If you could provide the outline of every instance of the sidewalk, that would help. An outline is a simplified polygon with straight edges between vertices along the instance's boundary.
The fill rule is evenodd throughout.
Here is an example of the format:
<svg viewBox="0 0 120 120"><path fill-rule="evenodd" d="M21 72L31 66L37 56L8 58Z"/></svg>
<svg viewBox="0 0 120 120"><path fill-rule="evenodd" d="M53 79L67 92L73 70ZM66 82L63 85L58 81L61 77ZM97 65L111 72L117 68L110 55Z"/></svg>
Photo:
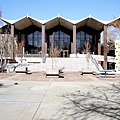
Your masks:
<svg viewBox="0 0 120 120"><path fill-rule="evenodd" d="M64 74L64 78L45 78L45 73L43 72L39 72L41 73L34 73L30 75L24 74L17 74L17 75L13 73L7 74L0 74L0 83L3 83L4 85L0 87L0 120L64 120L62 119L70 120L74 120L76 116L76 120L80 120L78 116L74 115L75 114L73 110L74 109L64 109L67 107L72 107L72 104L67 104L70 103L70 99L74 100L77 96L73 96L82 93L87 93L93 90L93 87L97 87L100 86L104 87L109 86L109 84L117 83L120 82L118 78L117 77L114 81L107 79L108 80L100 79L99 79L92 75L85 75L81 76L78 72L72 73L67 72ZM104 120L109 120L108 117L101 115L94 114L94 119L92 118L87 119L90 120L102 120L104 116ZM75 94L71 97L66 95ZM16 86L15 83L19 83ZM78 107L77 109L74 111L77 111ZM63 114L66 113L68 114Z"/></svg>

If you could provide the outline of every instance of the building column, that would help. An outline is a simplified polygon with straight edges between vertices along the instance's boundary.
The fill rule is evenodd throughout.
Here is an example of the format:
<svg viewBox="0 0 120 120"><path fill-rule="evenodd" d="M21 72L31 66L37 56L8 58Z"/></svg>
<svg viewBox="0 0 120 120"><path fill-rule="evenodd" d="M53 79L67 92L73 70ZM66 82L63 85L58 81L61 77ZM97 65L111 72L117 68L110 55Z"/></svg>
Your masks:
<svg viewBox="0 0 120 120"><path fill-rule="evenodd" d="M101 55L101 39L99 39L98 42L98 55Z"/></svg>
<svg viewBox="0 0 120 120"><path fill-rule="evenodd" d="M47 43L45 41L45 54L47 54Z"/></svg>
<svg viewBox="0 0 120 120"><path fill-rule="evenodd" d="M98 41L98 55L101 55L101 38L99 38ZM101 64L101 61L98 61L99 64Z"/></svg>
<svg viewBox="0 0 120 120"><path fill-rule="evenodd" d="M45 25L42 25L42 56L43 58L46 50L45 49Z"/></svg>
<svg viewBox="0 0 120 120"><path fill-rule="evenodd" d="M72 54L76 54L76 25L73 25L73 43L71 43L71 52Z"/></svg>
<svg viewBox="0 0 120 120"><path fill-rule="evenodd" d="M100 55L101 55L101 41L100 34L97 34L97 44L96 42L97 46L97 54Z"/></svg>
<svg viewBox="0 0 120 120"><path fill-rule="evenodd" d="M13 43L14 37L14 25L12 23L11 28L11 48L10 59L14 59L14 47Z"/></svg>
<svg viewBox="0 0 120 120"><path fill-rule="evenodd" d="M108 26L104 25L104 69L107 69L107 27Z"/></svg>

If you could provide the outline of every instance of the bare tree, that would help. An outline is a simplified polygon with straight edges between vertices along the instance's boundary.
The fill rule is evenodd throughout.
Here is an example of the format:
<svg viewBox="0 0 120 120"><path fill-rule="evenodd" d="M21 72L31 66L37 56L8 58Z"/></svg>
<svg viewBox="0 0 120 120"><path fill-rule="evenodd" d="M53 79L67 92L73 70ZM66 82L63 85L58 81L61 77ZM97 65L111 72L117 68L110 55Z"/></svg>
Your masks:
<svg viewBox="0 0 120 120"><path fill-rule="evenodd" d="M86 53L86 54L90 52L91 46L90 40L88 40L84 42L84 53Z"/></svg>
<svg viewBox="0 0 120 120"><path fill-rule="evenodd" d="M108 51L112 49L115 49L115 40L118 40L120 36L120 28L117 28L113 26L109 26L111 27L108 27L107 34L107 45ZM120 26L119 25L119 27L120 27Z"/></svg>
<svg viewBox="0 0 120 120"><path fill-rule="evenodd" d="M86 41L85 40L84 47L84 52L86 55L86 59L88 64L87 67L89 70L89 65L90 53L91 45L90 40Z"/></svg>
<svg viewBox="0 0 120 120"><path fill-rule="evenodd" d="M58 57L59 53L58 47L55 42L54 44L53 42L53 47L50 53L50 57Z"/></svg>
<svg viewBox="0 0 120 120"><path fill-rule="evenodd" d="M1 71L2 73L4 68L2 67L4 67L3 64L3 60L6 59L6 55L9 54L10 48L10 43L9 45L10 38L8 34L0 34L0 53L1 63L0 67L1 65Z"/></svg>
<svg viewBox="0 0 120 120"><path fill-rule="evenodd" d="M17 43L19 44L19 53L21 64L23 63L24 57L24 40L22 40L21 43Z"/></svg>
<svg viewBox="0 0 120 120"><path fill-rule="evenodd" d="M12 39L10 34L0 34L0 55L1 61L0 68L1 66L1 71L2 73L5 66L4 65L6 64L6 60L9 55L10 55L12 51L11 50L11 39ZM17 39L15 36L13 43L14 55L17 54Z"/></svg>
<svg viewBox="0 0 120 120"><path fill-rule="evenodd" d="M59 56L59 52L58 47L54 40L54 31L53 33L50 37L50 47L51 45L50 50L50 56L52 59L52 69L54 69L54 65L56 62L56 60L54 58Z"/></svg>
<svg viewBox="0 0 120 120"><path fill-rule="evenodd" d="M108 26L107 35L107 40L108 50L113 49L115 49L115 40L116 40L120 39L120 19L118 19L114 21Z"/></svg>
<svg viewBox="0 0 120 120"><path fill-rule="evenodd" d="M114 49L115 49L115 43L114 45L115 41L115 40L120 39L120 19L117 19L107 25L104 26L104 46L103 44L104 48L104 69L107 69L107 54L109 50Z"/></svg>

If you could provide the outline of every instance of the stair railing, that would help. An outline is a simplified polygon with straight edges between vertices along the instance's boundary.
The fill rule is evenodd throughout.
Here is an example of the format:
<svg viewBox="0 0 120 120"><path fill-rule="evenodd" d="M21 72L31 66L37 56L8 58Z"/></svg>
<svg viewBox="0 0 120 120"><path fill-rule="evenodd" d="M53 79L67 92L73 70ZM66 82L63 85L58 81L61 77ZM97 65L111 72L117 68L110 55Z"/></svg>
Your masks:
<svg viewBox="0 0 120 120"><path fill-rule="evenodd" d="M90 58L91 60L95 65L98 71L100 70L96 59L94 58L93 57L90 53Z"/></svg>

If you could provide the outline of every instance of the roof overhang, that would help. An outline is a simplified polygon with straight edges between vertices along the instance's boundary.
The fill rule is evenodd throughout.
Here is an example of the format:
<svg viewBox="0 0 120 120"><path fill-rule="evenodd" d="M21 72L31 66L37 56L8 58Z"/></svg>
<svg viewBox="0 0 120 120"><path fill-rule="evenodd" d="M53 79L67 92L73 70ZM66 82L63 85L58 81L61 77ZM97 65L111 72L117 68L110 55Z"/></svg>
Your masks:
<svg viewBox="0 0 120 120"><path fill-rule="evenodd" d="M104 27L105 23L105 22L102 21L95 18L90 15L87 17L83 19L79 20L70 20L60 16L59 15L51 19L47 20L39 20L34 18L27 15L27 16L24 17L17 20L8 20L1 18L1 20L8 24L14 24L16 29L21 30L22 30L32 25L34 25L40 28L41 28L44 23L45 25L45 29L48 30L55 27L56 26L60 25L70 30L73 30L73 25L75 24L77 29L84 26L88 26L88 27L93 29L97 31L102 31Z"/></svg>
<svg viewBox="0 0 120 120"><path fill-rule="evenodd" d="M17 21L15 20L9 20L2 18L0 18L0 20L6 23L7 24L13 24Z"/></svg>
<svg viewBox="0 0 120 120"><path fill-rule="evenodd" d="M14 24L16 29L21 30L22 30L32 25L34 25L40 28L41 28L42 24L43 23L39 21L41 20L38 20L29 16L26 16L17 20L8 20L1 18L1 20L8 24Z"/></svg>
<svg viewBox="0 0 120 120"><path fill-rule="evenodd" d="M58 16L56 17L51 19L46 22L45 25L46 30L50 29L56 26L60 25L70 30L74 29L73 28L73 23L66 19L62 17Z"/></svg>
<svg viewBox="0 0 120 120"><path fill-rule="evenodd" d="M15 22L15 28L19 30L22 30L30 26L34 25L40 28L41 28L42 24L42 23L37 20L33 18L28 16L27 18L27 16L25 17L24 18L19 20L20 21Z"/></svg>
<svg viewBox="0 0 120 120"><path fill-rule="evenodd" d="M79 28L83 26L87 26L97 31L102 31L104 27L104 23L101 21L97 19L90 16L81 20L76 23L76 28Z"/></svg>
<svg viewBox="0 0 120 120"><path fill-rule="evenodd" d="M112 26L120 28L120 15L119 17L114 19L110 21L105 25L109 26Z"/></svg>

